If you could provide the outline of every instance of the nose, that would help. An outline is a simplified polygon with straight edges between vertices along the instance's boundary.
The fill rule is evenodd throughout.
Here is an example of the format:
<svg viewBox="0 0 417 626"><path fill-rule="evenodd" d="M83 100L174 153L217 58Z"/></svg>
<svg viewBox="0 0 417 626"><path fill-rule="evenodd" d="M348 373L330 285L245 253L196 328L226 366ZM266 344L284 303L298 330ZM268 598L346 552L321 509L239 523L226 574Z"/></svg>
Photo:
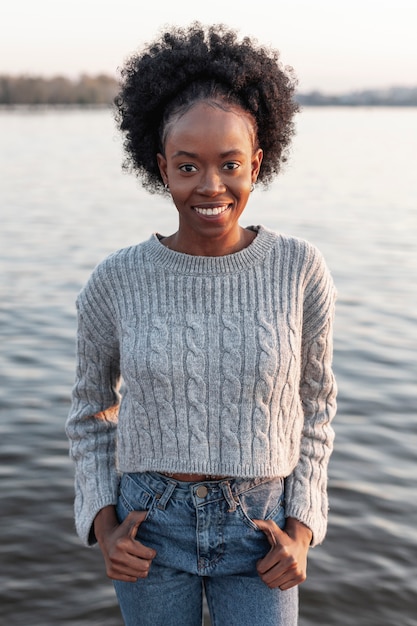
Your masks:
<svg viewBox="0 0 417 626"><path fill-rule="evenodd" d="M202 173L197 190L200 194L208 196L214 196L225 191L226 187L218 170L213 168L213 169L210 168Z"/></svg>

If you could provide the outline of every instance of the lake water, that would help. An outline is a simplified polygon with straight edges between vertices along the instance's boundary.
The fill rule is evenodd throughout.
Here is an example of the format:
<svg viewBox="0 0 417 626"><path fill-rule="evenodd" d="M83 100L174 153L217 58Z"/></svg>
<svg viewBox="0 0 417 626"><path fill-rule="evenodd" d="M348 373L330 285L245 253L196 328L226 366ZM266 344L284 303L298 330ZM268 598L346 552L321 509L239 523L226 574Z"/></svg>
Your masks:
<svg viewBox="0 0 417 626"><path fill-rule="evenodd" d="M330 467L329 487L331 507L327 540L310 553L308 581L301 587L301 626L411 626L417 624L417 261L417 178L415 171L417 136L417 109L306 108L299 117L292 157L284 173L268 191L254 191L242 223L261 223L272 228L309 239L322 250L333 273L339 293L335 334L335 370L340 388L335 450ZM0 369L0 623L9 626L122 625L111 586L104 573L100 551L83 548L74 533L72 515L73 469L68 457L64 427L74 375L75 297L96 263L111 251L147 238L155 229L167 235L175 229L176 213L169 201L145 194L134 177L121 173L122 148L109 110L16 111L0 111L0 264L0 328L1 338Z"/></svg>

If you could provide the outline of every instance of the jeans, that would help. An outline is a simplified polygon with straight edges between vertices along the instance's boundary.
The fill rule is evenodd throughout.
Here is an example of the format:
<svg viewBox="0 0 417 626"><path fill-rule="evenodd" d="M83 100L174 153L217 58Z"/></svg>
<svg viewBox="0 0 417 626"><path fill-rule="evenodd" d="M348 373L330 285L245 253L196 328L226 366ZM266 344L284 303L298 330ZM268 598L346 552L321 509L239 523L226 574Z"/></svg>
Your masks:
<svg viewBox="0 0 417 626"><path fill-rule="evenodd" d="M286 591L268 588L260 579L256 570L256 564L270 549L266 536L256 526L252 519L272 519L282 528L285 522L283 478L229 479L194 483L178 481L154 472L142 473L124 474L121 481L117 512L120 522L133 510L147 510L147 517L138 530L137 540L157 551L147 578L133 583L114 581L117 597L126 626L201 626L204 588L213 626L296 626L298 619L298 592L296 587Z"/></svg>

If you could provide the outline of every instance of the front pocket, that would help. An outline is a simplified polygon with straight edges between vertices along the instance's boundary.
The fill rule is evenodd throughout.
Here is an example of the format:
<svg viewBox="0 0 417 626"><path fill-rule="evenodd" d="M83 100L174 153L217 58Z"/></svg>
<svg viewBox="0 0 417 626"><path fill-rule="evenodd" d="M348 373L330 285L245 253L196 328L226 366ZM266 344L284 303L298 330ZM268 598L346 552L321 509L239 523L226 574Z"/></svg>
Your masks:
<svg viewBox="0 0 417 626"><path fill-rule="evenodd" d="M259 530L253 519L259 519L266 520L273 519L281 528L285 521L283 479L279 478L275 478L256 486L238 495L239 505L237 509L245 523L252 529Z"/></svg>
<svg viewBox="0 0 417 626"><path fill-rule="evenodd" d="M135 511L146 511L147 513L145 520L147 520L152 509L155 498L154 494L142 484L138 481L133 479L129 474L123 474L120 484L118 500L116 508L117 516L120 523L125 519L130 512Z"/></svg>

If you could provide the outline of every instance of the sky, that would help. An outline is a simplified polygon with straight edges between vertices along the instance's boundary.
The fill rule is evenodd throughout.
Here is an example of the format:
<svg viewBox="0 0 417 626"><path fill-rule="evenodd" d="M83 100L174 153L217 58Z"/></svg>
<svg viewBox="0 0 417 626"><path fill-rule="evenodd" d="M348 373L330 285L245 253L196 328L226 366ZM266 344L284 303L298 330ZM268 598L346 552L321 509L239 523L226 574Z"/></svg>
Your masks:
<svg viewBox="0 0 417 626"><path fill-rule="evenodd" d="M0 74L24 74L50 76L59 74L74 78L82 73L115 75L129 54L153 39L164 26L173 24L184 26L196 20L205 24L221 22L239 31L241 35L250 35L262 43L280 50L282 62L294 67L299 80L299 90L304 92L316 89L328 93L395 86L417 86L417 0L268 0L193 0L147 0L14 0L3 5L0 11Z"/></svg>

